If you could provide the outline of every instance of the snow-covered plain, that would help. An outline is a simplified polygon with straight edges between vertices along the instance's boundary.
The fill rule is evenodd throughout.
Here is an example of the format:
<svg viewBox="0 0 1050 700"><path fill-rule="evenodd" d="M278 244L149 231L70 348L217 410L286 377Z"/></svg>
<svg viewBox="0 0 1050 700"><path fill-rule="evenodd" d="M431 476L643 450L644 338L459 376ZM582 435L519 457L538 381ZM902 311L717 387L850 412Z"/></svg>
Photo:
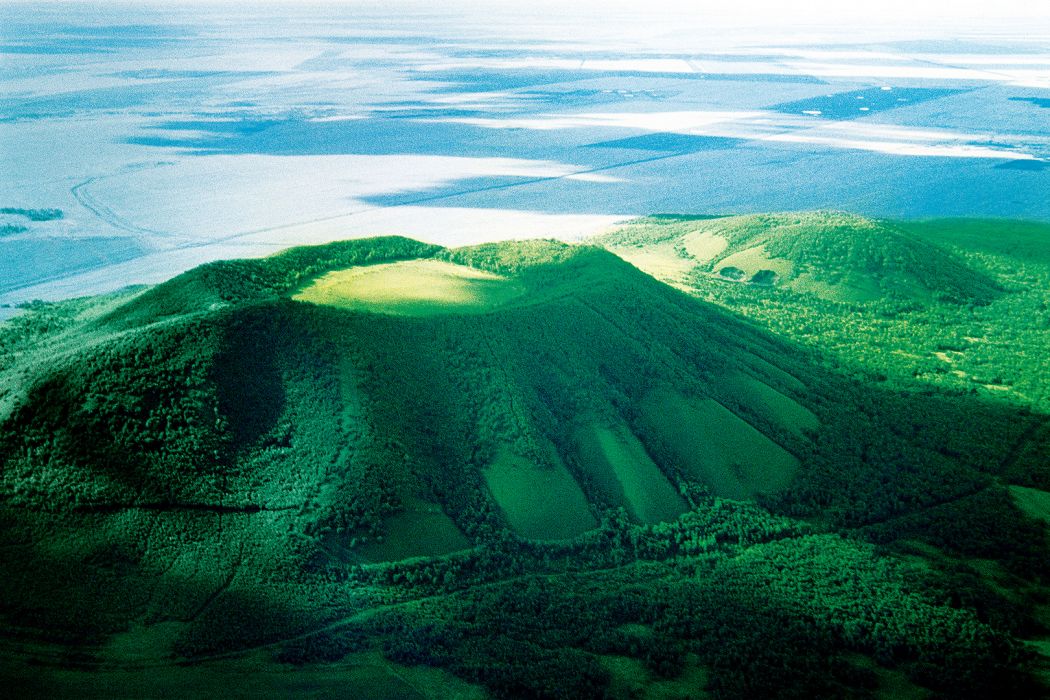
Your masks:
<svg viewBox="0 0 1050 700"><path fill-rule="evenodd" d="M874 26L828 23L782 28L772 21L711 20L698 10L644 17L615 4L588 25L585 17L476 4L438 11L422 5L322 4L306 10L295 6L190 4L181 6L16 3L0 5L0 207L63 209L62 221L36 223L8 214L0 219L0 304L75 296L161 280L209 259L264 255L294 244L395 233L451 245L506 238L586 236L625 218L656 212L715 213L831 208L889 217L981 216L1050 219L1050 32L1034 23L1014 27L972 22Z"/></svg>

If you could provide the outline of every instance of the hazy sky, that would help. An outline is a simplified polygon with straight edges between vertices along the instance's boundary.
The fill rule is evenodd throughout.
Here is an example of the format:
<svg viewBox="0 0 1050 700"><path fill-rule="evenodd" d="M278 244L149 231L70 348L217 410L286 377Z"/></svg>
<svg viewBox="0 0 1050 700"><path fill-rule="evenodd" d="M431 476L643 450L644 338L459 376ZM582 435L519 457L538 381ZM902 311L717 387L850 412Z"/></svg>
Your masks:
<svg viewBox="0 0 1050 700"><path fill-rule="evenodd" d="M803 1L769 0L307 0L54 0L0 0L0 16L18 18L29 10L38 18L53 13L56 22L64 21L71 5L76 7L77 21L98 24L133 24L147 17L183 22L238 19L265 20L268 15L336 15L346 18L358 14L383 15L398 19L401 26L418 16L420 31L427 30L426 17L464 18L470 22L491 22L490 29L508 37L539 38L569 27L587 32L587 39L614 38L649 41L672 40L691 33L749 35L786 44L849 38L856 41L932 38L944 39L996 35L1024 41L1050 40L1050 11L1041 0L807 0Z"/></svg>
<svg viewBox="0 0 1050 700"><path fill-rule="evenodd" d="M218 6L250 13L263 12L267 6L308 8L313 6L381 9L387 12L401 7L433 13L506 11L535 16L564 16L591 15L597 19L615 14L702 16L714 21L743 24L784 25L823 23L866 23L909 25L918 22L927 22L926 29L935 30L939 24L990 22L997 24L1025 23L1031 28L1045 29L1050 23L1050 9L1038 0L880 0L876 2L856 0L571 0L422 0L223 0L122 0L56 0L52 3L35 0L3 0L0 5L72 4L104 10L122 6L165 9L180 5Z"/></svg>

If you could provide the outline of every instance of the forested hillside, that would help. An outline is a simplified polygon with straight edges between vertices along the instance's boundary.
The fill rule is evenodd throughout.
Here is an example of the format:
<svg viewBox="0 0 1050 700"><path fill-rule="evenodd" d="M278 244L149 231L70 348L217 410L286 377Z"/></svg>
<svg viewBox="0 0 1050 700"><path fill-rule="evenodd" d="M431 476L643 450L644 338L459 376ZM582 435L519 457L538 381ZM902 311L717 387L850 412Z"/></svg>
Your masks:
<svg viewBox="0 0 1050 700"><path fill-rule="evenodd" d="M843 697L1037 695L1039 660L1027 640L1041 640L1049 621L1034 603L1048 578L1046 523L1031 506L1049 486L1047 421L1038 402L1007 401L946 385L881 379L795 332L771 333L775 294L805 295L760 278L747 285L709 279L720 271L689 268L675 283L719 303L707 303L651 277L604 249L536 240L448 250L397 237L295 249L264 260L214 262L153 288L29 308L0 328L0 539L8 564L0 585L7 679L31 691L84 689L72 668L104 676L155 666L158 674L217 673L215 664L258 657L275 670L344 663L349 694L646 697L645 693L711 697ZM940 304L979 310L1010 296L1011 282L937 243L901 253L903 275L934 246L953 262L944 279L924 277L922 295L826 304ZM655 256L691 222L667 220L652 238L614 241ZM379 685L365 667L389 674Z"/></svg>

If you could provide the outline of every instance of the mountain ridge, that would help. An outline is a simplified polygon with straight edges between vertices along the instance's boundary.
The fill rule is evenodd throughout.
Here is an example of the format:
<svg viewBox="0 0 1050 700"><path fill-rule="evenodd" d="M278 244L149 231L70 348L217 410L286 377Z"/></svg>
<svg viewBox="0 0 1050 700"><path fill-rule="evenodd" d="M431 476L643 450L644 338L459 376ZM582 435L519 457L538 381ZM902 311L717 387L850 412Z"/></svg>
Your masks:
<svg viewBox="0 0 1050 700"><path fill-rule="evenodd" d="M895 523L921 541L927 509L962 509L928 536L949 550L974 546L961 525L993 507L1003 510L981 533L1014 572L1036 569L1044 530L1018 518L997 479L1006 458L995 436L1020 441L1036 420L962 396L902 394L835 374L813 353L657 281L605 250L544 240L447 250L395 237L295 250L275 258L214 264L125 297L78 302L54 329L31 330L0 367L14 408L0 419L0 533L20 564L0 585L1 615L15 630L95 655L115 638L157 657L201 661L272 646L276 659L308 664L381 652L384 663L448 671L497 695L606 694L627 661L638 678L691 678L708 668L728 698L780 687L858 688L854 681L812 670L737 676L743 656L767 658L771 633L791 655L852 665L835 648L897 664L920 653L930 668L909 672L911 681L942 689L1000 686L1016 670L1017 624L986 622L999 597L957 610L938 597L943 573L918 573L865 542L896 543ZM849 596L886 609L893 626L849 628L795 579L826 595ZM761 578L783 567L799 573L776 581L784 606L720 584ZM857 562L864 580L843 583L825 559L833 554ZM933 642L907 636L917 609ZM60 359L48 360L52 341L69 349ZM679 595L701 600L691 613Z"/></svg>

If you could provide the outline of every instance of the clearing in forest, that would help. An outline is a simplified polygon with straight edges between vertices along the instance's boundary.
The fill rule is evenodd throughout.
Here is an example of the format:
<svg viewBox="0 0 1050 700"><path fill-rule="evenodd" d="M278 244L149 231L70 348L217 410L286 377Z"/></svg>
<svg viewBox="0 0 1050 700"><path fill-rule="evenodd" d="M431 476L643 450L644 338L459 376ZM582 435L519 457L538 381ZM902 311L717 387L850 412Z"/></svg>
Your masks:
<svg viewBox="0 0 1050 700"><path fill-rule="evenodd" d="M453 313L480 313L499 306L522 293L520 285L504 277L470 267L432 259L423 259L354 267L325 274L296 294L295 299L316 304L395 315L418 316Z"/></svg>
<svg viewBox="0 0 1050 700"><path fill-rule="evenodd" d="M646 524L672 520L687 510L688 506L671 483L646 452L638 438L624 426L610 428L591 424L578 431L577 440L580 461L584 470L611 501L625 507L636 520Z"/></svg>
<svg viewBox="0 0 1050 700"><path fill-rule="evenodd" d="M515 532L528 539L547 540L569 539L597 526L597 522L591 512L584 494L563 464L551 466L535 464L505 449L491 465L482 472L491 494Z"/></svg>
<svg viewBox="0 0 1050 700"><path fill-rule="evenodd" d="M716 495L734 499L747 499L759 493L773 492L787 485L793 477L798 467L797 459L751 425L712 399L693 399L668 391L656 391L641 403L641 428L669 451L690 476L707 484Z"/></svg>

